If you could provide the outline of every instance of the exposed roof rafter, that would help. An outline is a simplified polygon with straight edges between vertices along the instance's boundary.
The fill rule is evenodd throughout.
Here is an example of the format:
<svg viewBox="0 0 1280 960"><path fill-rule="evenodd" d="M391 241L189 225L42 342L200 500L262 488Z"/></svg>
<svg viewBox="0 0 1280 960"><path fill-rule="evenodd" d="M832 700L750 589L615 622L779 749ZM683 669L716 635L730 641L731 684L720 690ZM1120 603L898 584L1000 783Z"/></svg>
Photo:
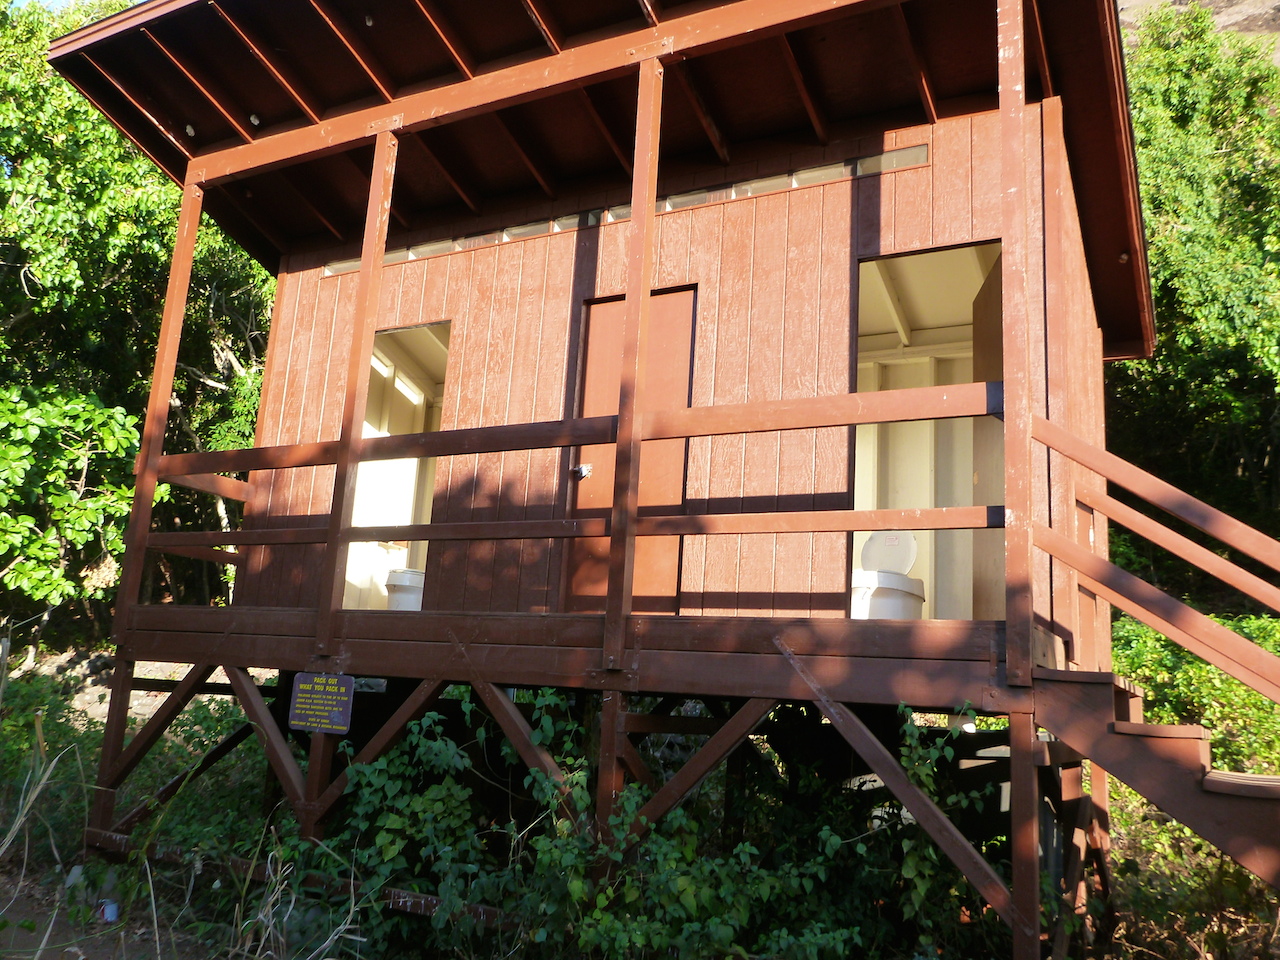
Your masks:
<svg viewBox="0 0 1280 960"><path fill-rule="evenodd" d="M249 188L242 184L232 183L218 188L218 192L234 207L236 211L257 229L280 254L289 249L289 243L262 217L254 213L252 204L244 202L253 198Z"/></svg>
<svg viewBox="0 0 1280 960"><path fill-rule="evenodd" d="M531 157L523 144L498 111L494 112L491 116L510 144L522 163L534 178L544 193L551 199L555 199L557 195L551 179L545 171Z"/></svg>
<svg viewBox="0 0 1280 960"><path fill-rule="evenodd" d="M299 107L313 124L319 122L322 112L319 107L318 101L288 67L267 53L267 46L244 24L231 17L216 0L210 0L209 5L228 25L249 51L273 77L279 85Z"/></svg>
<svg viewBox="0 0 1280 960"><path fill-rule="evenodd" d="M279 171L279 178L290 194L296 198L311 215L315 217L337 241L342 242L346 240L346 235L337 227L332 218L319 209L313 201L308 197L307 192L301 189L295 184L289 168L284 168Z"/></svg>
<svg viewBox="0 0 1280 960"><path fill-rule="evenodd" d="M623 148L605 122L589 92L586 88L578 88L580 99L592 120L602 135L610 149L618 160L629 178L633 171L633 163L632 158L627 151Z"/></svg>
<svg viewBox="0 0 1280 960"><path fill-rule="evenodd" d="M667 66L684 92L715 152L722 164L729 165L730 156L727 142L710 112L693 78L690 74L686 62L674 62Z"/></svg>
<svg viewBox="0 0 1280 960"><path fill-rule="evenodd" d="M434 31L462 76L469 80L475 76L474 60L465 46L457 36L452 26L436 5L433 0L413 0L419 11Z"/></svg>
<svg viewBox="0 0 1280 960"><path fill-rule="evenodd" d="M915 77L928 122L934 125L938 120L938 111L931 81L919 52L904 12L901 5L894 5L890 11L897 22L913 73Z"/></svg>
<svg viewBox="0 0 1280 960"><path fill-rule="evenodd" d="M118 80L98 62L87 54L81 54L82 59L101 75L113 87L140 113L189 161L192 157L192 151L178 139L171 131L180 128L153 108L144 105Z"/></svg>
<svg viewBox="0 0 1280 960"><path fill-rule="evenodd" d="M826 146L830 140L828 126L824 112L818 103L799 63L790 37L784 33L777 37L779 47L819 143Z"/></svg>
<svg viewBox="0 0 1280 960"><path fill-rule="evenodd" d="M902 346L907 347L911 345L912 329L910 319L899 297L896 284L889 269L889 261L882 259L874 261L876 276L880 283L884 297L888 305L890 317Z"/></svg>
<svg viewBox="0 0 1280 960"><path fill-rule="evenodd" d="M309 0L311 5L333 33L348 51L356 63L375 86L380 94L386 102L393 101L398 86L386 72L358 32L328 0Z"/></svg>
<svg viewBox="0 0 1280 960"><path fill-rule="evenodd" d="M646 20L650 26L657 26L660 22L660 16L661 10L658 0L637 0L639 6Z"/></svg>
<svg viewBox="0 0 1280 960"><path fill-rule="evenodd" d="M434 150L425 142L424 135L419 133L410 133L401 137L401 142L409 149L416 151L430 162L441 174L465 205L477 216L480 212L479 205L469 189L464 187L453 173L449 169Z"/></svg>
<svg viewBox="0 0 1280 960"><path fill-rule="evenodd" d="M197 74L196 68L175 55L151 30L144 28L141 32L202 96L236 131L243 141L247 143L252 141L253 137L248 127L237 118L228 105L230 101L212 80L205 76Z"/></svg>
<svg viewBox="0 0 1280 960"><path fill-rule="evenodd" d="M522 0L522 4L550 50L554 53L560 53L564 46L562 33L545 8L544 4L545 0Z"/></svg>
<svg viewBox="0 0 1280 960"><path fill-rule="evenodd" d="M364 183L371 183L371 175L359 166L349 152L334 154L340 161L359 176ZM409 229L410 221L392 203L391 214L403 229Z"/></svg>
<svg viewBox="0 0 1280 960"><path fill-rule="evenodd" d="M1027 18L1030 29L1029 41L1033 47L1037 64L1037 70L1041 80L1043 97L1055 97L1054 87L1049 66L1043 29L1038 0L1027 0L1029 5Z"/></svg>

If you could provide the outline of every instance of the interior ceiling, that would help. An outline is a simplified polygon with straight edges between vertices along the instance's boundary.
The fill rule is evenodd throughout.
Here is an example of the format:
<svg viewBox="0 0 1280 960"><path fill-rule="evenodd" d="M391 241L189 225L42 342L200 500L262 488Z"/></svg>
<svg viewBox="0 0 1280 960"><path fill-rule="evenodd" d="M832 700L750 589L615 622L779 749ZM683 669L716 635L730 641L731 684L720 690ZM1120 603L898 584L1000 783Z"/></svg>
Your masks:
<svg viewBox="0 0 1280 960"><path fill-rule="evenodd" d="M259 0L151 0L54 43L50 61L177 182L193 158L264 138L558 53L602 38L650 30L694 12L735 5L735 0ZM753 34L667 67L659 175L666 180L719 169L731 180L734 161L781 145L785 150L997 107L996 0L864 0L847 13L787 33ZM573 212L577 194L627 188L634 142L636 78L631 72L483 114L402 135L393 202L392 243L416 242L452 228L541 203L556 214ZM1066 117L1099 307L1114 353L1150 339L1145 277L1133 181L1118 45L1108 27L1115 19L1113 0L1037 0L1046 43L1028 42L1028 99L1035 100L1051 89L1082 108ZM359 242L373 153L368 140L347 151L315 156L208 187L205 208L233 236L272 270L285 252L348 246Z"/></svg>
<svg viewBox="0 0 1280 960"><path fill-rule="evenodd" d="M971 339L972 304L1000 253L998 242L862 262L859 269L858 333L860 338L892 335L899 347L911 347L922 331L939 331L954 327L957 339Z"/></svg>

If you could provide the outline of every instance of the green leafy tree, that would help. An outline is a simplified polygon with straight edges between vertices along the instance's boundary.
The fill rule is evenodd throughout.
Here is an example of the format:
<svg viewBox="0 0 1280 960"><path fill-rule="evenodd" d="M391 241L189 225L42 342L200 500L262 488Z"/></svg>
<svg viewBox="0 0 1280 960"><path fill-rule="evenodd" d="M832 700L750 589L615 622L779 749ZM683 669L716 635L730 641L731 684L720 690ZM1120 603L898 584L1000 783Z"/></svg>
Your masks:
<svg viewBox="0 0 1280 960"><path fill-rule="evenodd" d="M129 502L128 481L137 442L134 418L145 406L180 198L176 187L49 66L45 57L51 40L129 5L121 0L87 0L54 10L0 1L0 407L6 429L0 441L0 500L8 514L0 531L0 617L14 622L71 600L71 612L88 615L90 633L103 632L115 565L100 559L117 555ZM207 220L200 233L166 446L173 451L242 445L252 437L272 283L269 276ZM182 494L158 507L160 526L215 527L233 522L225 506L211 498ZM161 571L162 589L175 595L195 588L166 562ZM201 581L205 596L220 588Z"/></svg>
<svg viewBox="0 0 1280 960"><path fill-rule="evenodd" d="M1217 31L1208 9L1159 7L1144 18L1129 41L1128 73L1159 340L1155 359L1116 365L1110 369L1110 443L1113 449L1175 484L1274 535L1280 532L1280 333L1280 147L1280 75L1265 45ZM1130 554L1162 585L1212 604L1226 602L1206 584L1174 573L1161 557ZM1161 443L1150 444L1151 424L1160 424Z"/></svg>

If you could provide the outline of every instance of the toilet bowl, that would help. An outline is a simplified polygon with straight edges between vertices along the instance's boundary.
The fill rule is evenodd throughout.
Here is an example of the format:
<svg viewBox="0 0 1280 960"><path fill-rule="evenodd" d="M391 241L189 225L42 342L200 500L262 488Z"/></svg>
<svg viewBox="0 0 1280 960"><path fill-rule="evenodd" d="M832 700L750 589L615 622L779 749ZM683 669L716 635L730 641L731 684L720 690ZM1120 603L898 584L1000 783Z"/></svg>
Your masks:
<svg viewBox="0 0 1280 960"><path fill-rule="evenodd" d="M917 556L918 547L914 534L900 531L878 531L868 539L861 552L859 569L852 570L850 617L854 619L921 619L924 599L924 585L922 580L908 576Z"/></svg>

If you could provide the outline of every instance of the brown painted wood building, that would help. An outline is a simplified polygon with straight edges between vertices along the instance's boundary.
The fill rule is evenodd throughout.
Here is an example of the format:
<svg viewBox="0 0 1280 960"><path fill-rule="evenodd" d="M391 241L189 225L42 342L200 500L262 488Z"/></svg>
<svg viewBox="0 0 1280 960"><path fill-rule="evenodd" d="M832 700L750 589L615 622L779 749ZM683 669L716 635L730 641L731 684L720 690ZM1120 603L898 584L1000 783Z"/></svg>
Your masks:
<svg viewBox="0 0 1280 960"><path fill-rule="evenodd" d="M1038 957L1040 768L1055 770L1069 845L1066 897L1076 898L1088 824L1105 822L1105 798L1083 795L1079 757L1115 773L1269 881L1280 880L1280 825L1271 781L1212 772L1200 730L1142 725L1140 693L1108 671L1113 603L1273 698L1280 690L1276 660L1108 562L1108 518L1173 549L1279 610L1280 591L1110 498L1109 480L1277 569L1280 546L1104 452L1103 360L1148 356L1154 335L1116 11L1107 0L292 0L152 0L54 43L51 62L185 189L117 615L120 654L90 839L118 849L146 812L116 813L116 790L217 667L225 669L305 830L315 831L344 788L331 763L335 737L314 734L305 778L248 667L420 680L361 756L374 757L450 683L469 683L529 763L554 773L506 688L548 685L599 692L598 816L606 816L626 778L652 779L635 752L629 694L728 699L736 710L644 811L666 812L784 700L815 703L1012 925L1017 957ZM162 446L195 234L203 210L279 276L255 448L221 453L166 452ZM949 709L963 703L1009 718L1013 881L1010 889L906 777L850 704ZM141 592L146 557L164 552L236 567L234 604L206 609L152 603ZM153 532L148 504L159 480L244 502L244 523L231 532ZM158 716L125 742L132 664L142 660L191 664ZM893 620L865 605L865 583L895 585Z"/></svg>

